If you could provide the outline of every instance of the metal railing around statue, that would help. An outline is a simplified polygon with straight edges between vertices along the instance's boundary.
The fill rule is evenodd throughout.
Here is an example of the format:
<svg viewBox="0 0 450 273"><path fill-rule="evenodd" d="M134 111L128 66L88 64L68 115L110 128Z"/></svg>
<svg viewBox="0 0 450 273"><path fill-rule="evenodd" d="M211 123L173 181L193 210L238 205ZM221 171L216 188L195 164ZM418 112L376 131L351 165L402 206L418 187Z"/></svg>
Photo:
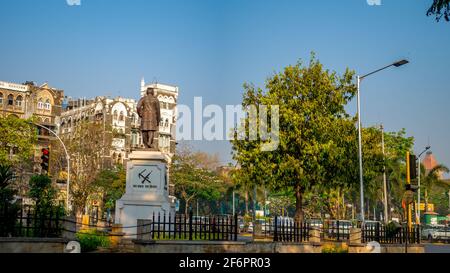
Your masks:
<svg viewBox="0 0 450 273"><path fill-rule="evenodd" d="M194 216L191 211L188 215L182 214L174 214L176 215L158 213L153 215L151 223L151 240L179 240L200 241L204 240L213 241L237 241L238 230L237 215L231 216Z"/></svg>

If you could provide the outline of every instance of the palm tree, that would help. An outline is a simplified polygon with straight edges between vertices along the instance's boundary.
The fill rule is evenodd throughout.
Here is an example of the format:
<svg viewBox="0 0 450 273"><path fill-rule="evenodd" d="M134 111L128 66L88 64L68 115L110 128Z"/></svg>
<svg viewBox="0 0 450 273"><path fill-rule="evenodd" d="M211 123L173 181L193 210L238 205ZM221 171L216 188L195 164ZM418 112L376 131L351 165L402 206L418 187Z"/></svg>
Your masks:
<svg viewBox="0 0 450 273"><path fill-rule="evenodd" d="M387 180L388 178L388 189L389 187L388 196L388 204L390 208L394 208L395 213L399 213L399 216L404 217L403 212L401 201L402 200L405 188L406 174L406 168L403 162L399 160L388 162L386 167L386 171L388 175Z"/></svg>
<svg viewBox="0 0 450 273"><path fill-rule="evenodd" d="M428 172L425 171L425 167L421 164L422 178L421 176L422 181L422 185L424 189L425 207L425 212L427 212L428 206L429 197L428 194L432 189L435 185L446 185L446 183L441 179L440 174L444 173L448 173L450 172L449 168L444 165L440 164L441 165L438 165L433 168Z"/></svg>

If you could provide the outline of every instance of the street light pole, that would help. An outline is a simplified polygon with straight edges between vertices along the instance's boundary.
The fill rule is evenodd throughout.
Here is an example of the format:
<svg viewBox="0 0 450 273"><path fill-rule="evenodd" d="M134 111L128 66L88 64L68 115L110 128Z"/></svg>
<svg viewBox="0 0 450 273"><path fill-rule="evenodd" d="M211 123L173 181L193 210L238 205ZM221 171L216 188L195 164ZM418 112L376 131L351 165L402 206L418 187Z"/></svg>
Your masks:
<svg viewBox="0 0 450 273"><path fill-rule="evenodd" d="M360 89L361 81L365 78L376 73L391 67L399 67L409 63L409 60L401 60L384 67L362 76L357 76L357 105L358 127L358 141L359 159L360 181L360 186L361 218L362 222L365 222L364 209L364 189L363 172L362 149L362 127L361 116Z"/></svg>
<svg viewBox="0 0 450 273"><path fill-rule="evenodd" d="M385 151L384 132L384 128L382 124L381 126L382 140L382 144L383 162L384 160L383 169L383 177L384 197L384 220L387 225L389 221L388 209L388 205L387 188L386 166L385 163L386 163L385 158Z"/></svg>
<svg viewBox="0 0 450 273"><path fill-rule="evenodd" d="M362 150L362 126L361 117L360 96L360 86L361 80L360 76L357 76L357 105L358 127L358 146L359 160L360 182L360 199L361 221L365 223L365 217L364 212L365 214L364 205L364 193L363 172Z"/></svg>

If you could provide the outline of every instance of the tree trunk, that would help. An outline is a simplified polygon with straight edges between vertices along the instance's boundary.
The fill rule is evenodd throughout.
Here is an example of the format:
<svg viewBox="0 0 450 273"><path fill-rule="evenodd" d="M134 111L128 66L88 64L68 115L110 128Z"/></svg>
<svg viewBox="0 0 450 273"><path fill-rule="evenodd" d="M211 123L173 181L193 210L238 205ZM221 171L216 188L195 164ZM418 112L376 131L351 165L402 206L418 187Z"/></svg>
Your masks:
<svg viewBox="0 0 450 273"><path fill-rule="evenodd" d="M248 215L249 209L249 195L247 190L245 193L245 214Z"/></svg>
<svg viewBox="0 0 450 273"><path fill-rule="evenodd" d="M296 186L295 192L296 200L296 205L295 220L299 222L303 222L304 218L303 206L302 201L303 203L303 192L300 186Z"/></svg>
<svg viewBox="0 0 450 273"><path fill-rule="evenodd" d="M188 217L188 213L189 201L188 199L185 199L185 216Z"/></svg>

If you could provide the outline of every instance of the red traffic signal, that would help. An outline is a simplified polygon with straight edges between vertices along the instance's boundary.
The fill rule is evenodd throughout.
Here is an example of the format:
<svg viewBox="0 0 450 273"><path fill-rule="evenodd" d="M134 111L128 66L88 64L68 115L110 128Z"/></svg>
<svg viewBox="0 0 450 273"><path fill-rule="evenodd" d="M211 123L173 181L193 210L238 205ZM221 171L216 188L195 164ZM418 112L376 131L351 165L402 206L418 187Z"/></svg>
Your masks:
<svg viewBox="0 0 450 273"><path fill-rule="evenodd" d="M44 172L48 172L49 170L49 162L50 150L47 148L43 148L42 151L42 155L41 157L42 161L41 165L42 169Z"/></svg>

